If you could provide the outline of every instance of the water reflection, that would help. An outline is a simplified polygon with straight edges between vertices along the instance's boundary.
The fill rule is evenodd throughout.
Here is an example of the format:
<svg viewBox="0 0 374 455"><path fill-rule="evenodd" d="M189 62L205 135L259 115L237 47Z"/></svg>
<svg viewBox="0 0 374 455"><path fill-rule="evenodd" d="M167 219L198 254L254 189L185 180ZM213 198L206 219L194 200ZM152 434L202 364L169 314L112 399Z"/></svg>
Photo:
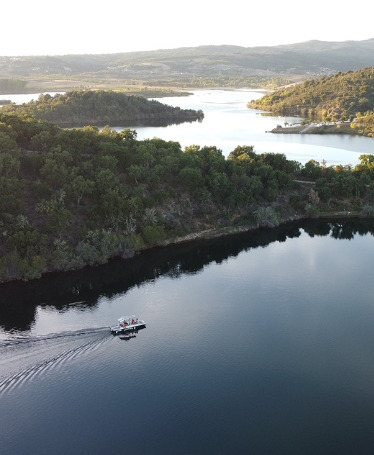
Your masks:
<svg viewBox="0 0 374 455"><path fill-rule="evenodd" d="M351 239L356 235L374 234L374 221L367 219L324 219L286 224L274 229L263 229L252 232L233 235L218 239L197 241L161 248L156 248L130 259L124 260L113 260L107 265L60 274L52 274L29 283L9 283L1 286L0 305L0 326L6 331L28 331L35 321L37 307L46 308L50 307L60 312L68 311L73 307L78 311L96 307L100 298L104 296L110 298L118 294L126 293L129 289L162 276L177 278L184 274L197 274L211 262L220 263L231 257L236 257L240 252L259 247L264 247L275 242L284 242L288 239L299 237L303 229L310 237L319 236L330 236L336 239Z"/></svg>

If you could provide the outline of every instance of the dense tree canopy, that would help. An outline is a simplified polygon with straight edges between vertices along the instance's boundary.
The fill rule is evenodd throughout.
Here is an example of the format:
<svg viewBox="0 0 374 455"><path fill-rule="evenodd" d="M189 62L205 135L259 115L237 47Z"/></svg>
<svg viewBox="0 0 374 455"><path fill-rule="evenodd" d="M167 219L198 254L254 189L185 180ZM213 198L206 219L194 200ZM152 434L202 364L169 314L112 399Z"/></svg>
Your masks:
<svg viewBox="0 0 374 455"><path fill-rule="evenodd" d="M248 107L262 109L284 115L292 115L313 118L319 118L323 120L348 120L373 111L374 107L374 68L367 68L356 71L351 71L313 79L270 93L258 100L254 100L248 103Z"/></svg>
<svg viewBox="0 0 374 455"><path fill-rule="evenodd" d="M179 143L155 138L139 141L135 130L127 129L117 132L108 127L99 130L95 125L65 130L53 124L25 115L19 116L0 113L0 281L19 279L31 279L51 270L69 270L105 262L111 257L132 255L135 251L196 232L212 229L216 230L239 224L272 225L283 217L312 215L316 210L340 209L341 199L354 200L355 205L369 215L373 204L374 160L372 155L363 155L359 166L353 169L341 166L331 167L311 161L304 166L286 159L285 155L268 153L257 154L251 146L237 146L226 159L217 147L192 145L182 150ZM314 194L307 185L307 191L296 182L297 178L314 182Z"/></svg>

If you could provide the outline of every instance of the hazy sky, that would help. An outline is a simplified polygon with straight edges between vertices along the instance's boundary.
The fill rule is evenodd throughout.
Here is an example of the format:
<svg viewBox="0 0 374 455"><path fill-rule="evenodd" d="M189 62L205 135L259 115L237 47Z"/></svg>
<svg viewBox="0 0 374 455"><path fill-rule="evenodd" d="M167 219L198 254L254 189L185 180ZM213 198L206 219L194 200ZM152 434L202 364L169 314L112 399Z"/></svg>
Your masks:
<svg viewBox="0 0 374 455"><path fill-rule="evenodd" d="M221 2L214 0L191 0L184 2L173 0L149 0L121 1L107 0L103 2L80 0L66 0L59 2L40 0L6 1L1 6L0 45L0 56L115 53L146 50L167 49L192 46L229 44L247 47L268 46L301 42L314 39L329 41L362 40L373 38L372 15L363 9L363 2L346 4L342 1L312 0L308 2L297 0L273 0L249 2L242 0L232 0Z"/></svg>

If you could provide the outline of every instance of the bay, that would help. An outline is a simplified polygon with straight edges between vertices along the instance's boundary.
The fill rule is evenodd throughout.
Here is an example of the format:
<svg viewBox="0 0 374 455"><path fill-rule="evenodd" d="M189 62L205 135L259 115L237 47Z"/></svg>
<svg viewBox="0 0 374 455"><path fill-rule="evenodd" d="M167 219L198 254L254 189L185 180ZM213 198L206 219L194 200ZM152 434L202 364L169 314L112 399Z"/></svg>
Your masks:
<svg viewBox="0 0 374 455"><path fill-rule="evenodd" d="M290 224L274 229L156 249L126 261L114 261L108 265L73 273L52 275L32 283L15 283L0 287L0 452L7 454L102 454L120 450L138 454L274 453L281 454L370 454L373 446L374 402L374 329L373 281L371 277L374 225L372 221L339 221ZM111 335L108 328L120 315L134 313L147 321L147 326L128 342Z"/></svg>

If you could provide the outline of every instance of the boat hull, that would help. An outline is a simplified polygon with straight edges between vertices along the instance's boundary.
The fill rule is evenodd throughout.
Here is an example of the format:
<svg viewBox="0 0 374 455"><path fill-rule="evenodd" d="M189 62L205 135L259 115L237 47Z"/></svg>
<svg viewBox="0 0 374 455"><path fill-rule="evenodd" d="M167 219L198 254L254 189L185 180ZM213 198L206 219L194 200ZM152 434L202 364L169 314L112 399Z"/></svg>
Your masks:
<svg viewBox="0 0 374 455"><path fill-rule="evenodd" d="M143 322L139 322L139 323L128 325L127 327L115 326L111 327L110 329L112 334L116 335L120 334L124 334L124 333L136 331L142 329L146 327L146 324Z"/></svg>

